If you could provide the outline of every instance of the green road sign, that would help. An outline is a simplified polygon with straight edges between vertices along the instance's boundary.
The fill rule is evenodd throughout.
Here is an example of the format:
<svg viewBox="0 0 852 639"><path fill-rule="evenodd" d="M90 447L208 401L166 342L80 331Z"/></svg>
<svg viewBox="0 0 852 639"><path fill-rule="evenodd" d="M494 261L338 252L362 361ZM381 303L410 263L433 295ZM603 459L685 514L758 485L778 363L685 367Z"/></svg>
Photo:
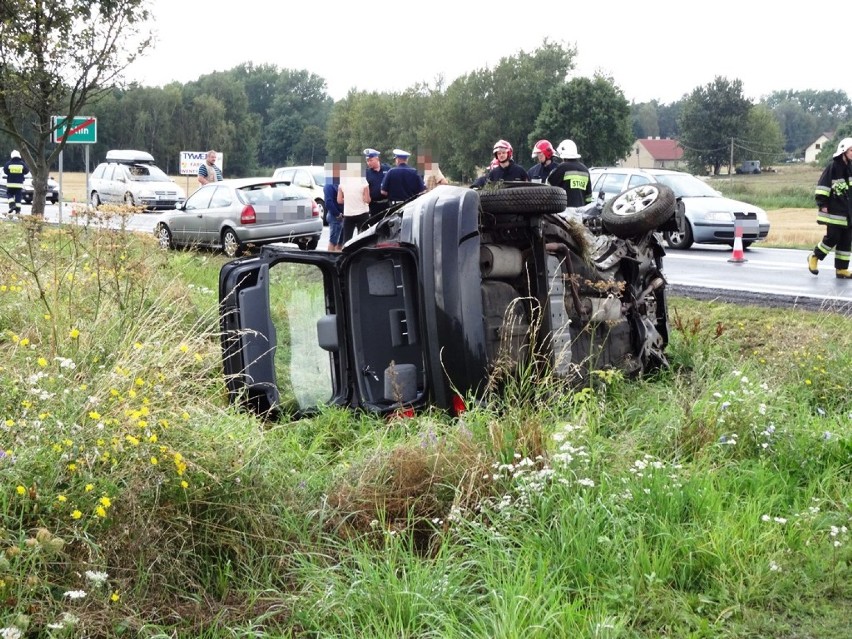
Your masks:
<svg viewBox="0 0 852 639"><path fill-rule="evenodd" d="M58 143L67 135L66 143L95 143L97 140L97 125L96 118L89 116L80 116L73 118L70 126L67 125L67 116L52 116L54 131L52 141Z"/></svg>

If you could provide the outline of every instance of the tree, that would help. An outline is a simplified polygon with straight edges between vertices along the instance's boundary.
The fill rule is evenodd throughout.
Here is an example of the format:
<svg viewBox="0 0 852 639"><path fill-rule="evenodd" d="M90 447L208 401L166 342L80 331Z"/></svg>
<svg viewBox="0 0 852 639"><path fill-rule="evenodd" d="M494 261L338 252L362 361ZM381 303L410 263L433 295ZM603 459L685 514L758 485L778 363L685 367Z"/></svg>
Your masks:
<svg viewBox="0 0 852 639"><path fill-rule="evenodd" d="M594 79L576 78L552 89L536 121L529 139L549 138L555 146L564 138L572 139L576 143L585 163L589 166L593 164L612 164L626 156L634 140L630 119L630 107L621 90L613 84L611 79L598 75Z"/></svg>
<svg viewBox="0 0 852 639"><path fill-rule="evenodd" d="M845 138L852 138L852 119L838 128L832 140L824 145L817 157L817 162L822 165L825 166L834 155L841 140Z"/></svg>
<svg viewBox="0 0 852 639"><path fill-rule="evenodd" d="M149 16L148 3L143 0L4 0L0 7L0 129L11 137L32 171L34 188L33 215L43 215L49 169L65 146L64 141L49 149L52 132L52 115L62 115L72 118L81 114L83 108L109 90L118 82L123 70L150 45L150 34L144 28Z"/></svg>
<svg viewBox="0 0 852 639"><path fill-rule="evenodd" d="M769 108L762 104L753 106L749 113L743 139L737 139L735 146L735 162L739 160L758 160L765 167L778 163L783 157L784 138L779 124Z"/></svg>
<svg viewBox="0 0 852 639"><path fill-rule="evenodd" d="M696 88L685 101L679 124L680 132L679 141L684 150L684 156L692 172L704 174L708 166L712 167L714 175L718 175L722 165L730 162L730 147L732 138L741 137L747 126L747 119L752 104L742 95L742 84L740 80L729 81L722 77L717 76L712 83Z"/></svg>

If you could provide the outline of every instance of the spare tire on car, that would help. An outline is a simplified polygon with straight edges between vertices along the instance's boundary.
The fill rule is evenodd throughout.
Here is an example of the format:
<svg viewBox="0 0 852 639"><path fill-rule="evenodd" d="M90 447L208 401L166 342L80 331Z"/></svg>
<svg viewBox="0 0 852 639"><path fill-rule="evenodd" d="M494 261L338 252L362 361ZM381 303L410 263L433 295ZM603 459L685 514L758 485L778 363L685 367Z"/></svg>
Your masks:
<svg viewBox="0 0 852 639"><path fill-rule="evenodd" d="M676 212L676 198L671 188L659 183L649 183L626 190L606 202L602 214L603 225L611 233L623 239L637 236L660 227Z"/></svg>
<svg viewBox="0 0 852 639"><path fill-rule="evenodd" d="M542 184L523 182L504 182L495 186L490 185L480 191L480 200L483 211L487 213L538 214L561 213L567 208L567 196L565 190L560 187Z"/></svg>

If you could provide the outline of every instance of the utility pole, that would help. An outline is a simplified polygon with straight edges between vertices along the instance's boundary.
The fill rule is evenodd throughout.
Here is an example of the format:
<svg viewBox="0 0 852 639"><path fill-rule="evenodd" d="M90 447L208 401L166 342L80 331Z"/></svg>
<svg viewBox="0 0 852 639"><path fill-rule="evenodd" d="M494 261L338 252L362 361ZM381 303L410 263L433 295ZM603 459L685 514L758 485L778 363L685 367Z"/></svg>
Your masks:
<svg viewBox="0 0 852 639"><path fill-rule="evenodd" d="M733 184L733 178L734 170L733 166L734 148L734 137L732 137L731 140L730 154L729 173L729 181Z"/></svg>

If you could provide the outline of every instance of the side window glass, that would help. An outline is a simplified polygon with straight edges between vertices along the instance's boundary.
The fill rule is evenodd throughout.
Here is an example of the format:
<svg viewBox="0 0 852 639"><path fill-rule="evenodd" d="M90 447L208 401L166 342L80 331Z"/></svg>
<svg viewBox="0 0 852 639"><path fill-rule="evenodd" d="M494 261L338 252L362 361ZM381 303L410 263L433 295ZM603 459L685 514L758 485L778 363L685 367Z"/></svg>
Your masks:
<svg viewBox="0 0 852 639"><path fill-rule="evenodd" d="M608 194L617 194L623 191L623 187L625 179L625 175L621 174L609 173L611 174L604 174L599 183L598 190L601 190Z"/></svg>
<svg viewBox="0 0 852 639"><path fill-rule="evenodd" d="M648 184L652 181L645 176L641 175L632 175L629 180L627 189L641 185Z"/></svg>
<svg viewBox="0 0 852 639"><path fill-rule="evenodd" d="M209 204L214 191L215 187L204 186L192 194L187 200L185 206L185 210L195 210L209 207Z"/></svg>
<svg viewBox="0 0 852 639"><path fill-rule="evenodd" d="M92 175L92 178L99 179L103 178L104 170L106 165L102 164L96 168Z"/></svg>
<svg viewBox="0 0 852 639"><path fill-rule="evenodd" d="M209 205L212 208L216 208L229 206L232 202L232 199L230 189L226 187L218 186L216 188Z"/></svg>

